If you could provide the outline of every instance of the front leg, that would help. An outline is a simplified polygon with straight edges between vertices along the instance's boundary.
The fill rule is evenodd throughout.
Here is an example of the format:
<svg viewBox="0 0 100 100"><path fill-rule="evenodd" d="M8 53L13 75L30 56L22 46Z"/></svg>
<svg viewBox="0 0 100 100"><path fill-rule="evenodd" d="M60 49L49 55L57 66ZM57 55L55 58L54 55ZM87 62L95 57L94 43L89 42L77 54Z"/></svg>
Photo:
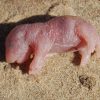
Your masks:
<svg viewBox="0 0 100 100"><path fill-rule="evenodd" d="M39 70L40 72L42 68L46 57L48 53L52 47L52 46L54 42L54 41L49 40L49 38L42 38L41 36L41 41L39 41L38 45L34 53L35 53L34 57L29 67L29 74L38 74L39 72Z"/></svg>
<svg viewBox="0 0 100 100"><path fill-rule="evenodd" d="M43 66L47 52L47 51L44 52L40 50L38 50L35 54L35 55L29 67L29 74L38 74L41 70Z"/></svg>

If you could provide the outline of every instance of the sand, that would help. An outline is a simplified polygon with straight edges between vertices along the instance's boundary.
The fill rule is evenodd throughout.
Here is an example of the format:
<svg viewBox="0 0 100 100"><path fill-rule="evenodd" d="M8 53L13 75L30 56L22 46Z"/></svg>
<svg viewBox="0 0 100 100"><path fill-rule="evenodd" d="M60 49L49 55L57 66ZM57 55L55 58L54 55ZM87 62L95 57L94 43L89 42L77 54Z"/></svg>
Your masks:
<svg viewBox="0 0 100 100"><path fill-rule="evenodd" d="M0 0L0 100L100 100L100 60L96 58L95 54L91 57L89 62L87 65L83 67L76 64L75 63L79 62L81 58L74 57L74 53L69 52L69 53L58 54L48 58L45 62L45 64L40 75L32 76L34 75L29 75L26 73L22 73L22 70L13 68L13 67L17 67L19 65L13 65L6 63L5 58L4 49L5 51L4 45L5 39L9 31L14 27L19 24L26 23L38 22L42 21L42 22L47 20L52 16L71 15L75 15L80 16L84 19L91 22L96 28L99 35L100 33L100 0Z"/></svg>

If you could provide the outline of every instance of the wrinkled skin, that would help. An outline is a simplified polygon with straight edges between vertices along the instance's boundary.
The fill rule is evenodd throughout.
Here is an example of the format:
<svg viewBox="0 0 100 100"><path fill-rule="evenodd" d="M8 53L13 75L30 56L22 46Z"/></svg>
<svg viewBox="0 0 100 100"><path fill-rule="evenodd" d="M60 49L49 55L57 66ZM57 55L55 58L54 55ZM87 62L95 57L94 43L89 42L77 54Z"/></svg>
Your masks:
<svg viewBox="0 0 100 100"><path fill-rule="evenodd" d="M99 37L94 28L91 24L78 17L72 16L60 16L62 17L57 17L50 20L48 22L42 23L28 24L20 25L14 28L9 34L6 40L6 59L8 63L13 63L15 62L20 63L24 63L30 56L32 54L34 55L33 59L29 67L29 74L37 74L41 69L44 63L46 56L51 53L51 54L56 53L64 52L69 51L79 51L79 52L81 55L82 56L80 65L84 65L87 64L90 57L94 50L96 51L98 57L100 56L100 52L99 54L100 48L100 41Z"/></svg>

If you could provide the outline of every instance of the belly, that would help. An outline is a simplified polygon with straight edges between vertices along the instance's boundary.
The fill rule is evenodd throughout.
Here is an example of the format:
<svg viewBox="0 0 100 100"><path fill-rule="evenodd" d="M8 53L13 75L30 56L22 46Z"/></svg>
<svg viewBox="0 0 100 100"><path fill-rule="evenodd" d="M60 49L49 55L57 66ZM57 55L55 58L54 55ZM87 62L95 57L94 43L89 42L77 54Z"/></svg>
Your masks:
<svg viewBox="0 0 100 100"><path fill-rule="evenodd" d="M73 38L75 39L70 39L70 41L62 42L58 42L60 43L56 42L54 43L50 51L50 53L61 53L66 52L71 50L72 51L78 51L76 49L78 48L76 48L79 43L80 43L80 39L77 37Z"/></svg>

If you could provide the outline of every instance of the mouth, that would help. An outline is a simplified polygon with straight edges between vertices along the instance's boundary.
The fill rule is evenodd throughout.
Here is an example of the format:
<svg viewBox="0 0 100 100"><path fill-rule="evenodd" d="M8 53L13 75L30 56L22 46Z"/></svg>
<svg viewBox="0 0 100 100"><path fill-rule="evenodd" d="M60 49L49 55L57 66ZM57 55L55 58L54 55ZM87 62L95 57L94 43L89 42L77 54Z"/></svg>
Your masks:
<svg viewBox="0 0 100 100"><path fill-rule="evenodd" d="M16 62L16 59L12 59L7 57L6 58L7 63L12 63Z"/></svg>
<svg viewBox="0 0 100 100"><path fill-rule="evenodd" d="M6 57L7 64L8 63L16 63L21 64L22 62L21 63L20 58L8 57Z"/></svg>

